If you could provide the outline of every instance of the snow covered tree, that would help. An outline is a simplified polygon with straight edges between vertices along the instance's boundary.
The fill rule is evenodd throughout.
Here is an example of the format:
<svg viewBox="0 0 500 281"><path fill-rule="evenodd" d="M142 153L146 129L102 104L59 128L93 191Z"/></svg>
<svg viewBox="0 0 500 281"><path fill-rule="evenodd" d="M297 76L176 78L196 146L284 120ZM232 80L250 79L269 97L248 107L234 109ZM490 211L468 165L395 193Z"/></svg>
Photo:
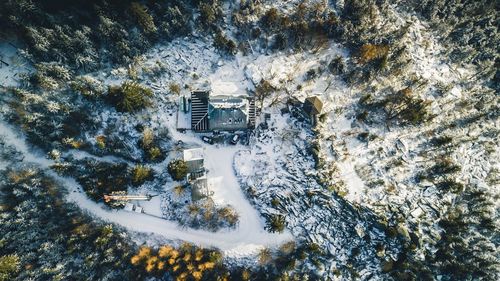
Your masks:
<svg viewBox="0 0 500 281"><path fill-rule="evenodd" d="M154 22L153 18L148 12L146 7L142 4L138 2L132 2L130 5L130 9L132 14L136 19L138 23L144 31L145 32L149 34L149 33L153 33L157 31L157 28Z"/></svg>
<svg viewBox="0 0 500 281"><path fill-rule="evenodd" d="M14 254L15 255L11 255L1 256L0 259L0 281L6 281L11 280L12 277L19 271L20 267L20 260L18 256Z"/></svg>
<svg viewBox="0 0 500 281"><path fill-rule="evenodd" d="M286 226L285 216L278 214L272 214L267 217L267 220L266 225L268 230L272 232L278 232L280 233L284 231Z"/></svg>
<svg viewBox="0 0 500 281"><path fill-rule="evenodd" d="M132 181L135 185L139 185L143 183L148 180L152 179L153 176L152 169L143 165L137 165L133 168L132 172L133 176L132 177Z"/></svg>
<svg viewBox="0 0 500 281"><path fill-rule="evenodd" d="M130 81L126 81L120 86L113 86L109 87L108 92L108 101L116 107L118 111L127 112L135 112L145 108L151 104L151 98L153 94L152 90L135 82Z"/></svg>
<svg viewBox="0 0 500 281"><path fill-rule="evenodd" d="M173 179L179 181L185 179L188 169L186 162L181 159L171 161L168 165L168 171L170 175L171 175Z"/></svg>

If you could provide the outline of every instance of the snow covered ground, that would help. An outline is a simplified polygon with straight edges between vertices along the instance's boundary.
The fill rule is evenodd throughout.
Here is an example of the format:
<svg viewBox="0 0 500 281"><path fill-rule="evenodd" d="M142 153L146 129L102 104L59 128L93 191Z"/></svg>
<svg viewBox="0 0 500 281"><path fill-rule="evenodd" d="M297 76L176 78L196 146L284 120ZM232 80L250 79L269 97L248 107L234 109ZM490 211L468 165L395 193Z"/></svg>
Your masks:
<svg viewBox="0 0 500 281"><path fill-rule="evenodd" d="M431 182L415 183L416 172L428 167L439 154L427 147L437 130L457 138L449 157L461 165L461 172L455 177L460 183L486 185L488 176L499 169L498 139L489 140L483 132L500 127L498 119L490 120L469 127L451 126L451 122L465 118L457 102L467 102L464 82L474 75L474 69L448 64L442 56L443 49L434 38L424 22L395 12L390 19L376 28L387 28L387 22L393 23L390 28L408 30L399 43L406 48L409 61L402 70L402 75L423 83L414 94L432 102L431 109L437 118L425 125L404 127L366 124L355 119L360 97L366 93L380 95L388 85L397 90L406 87L405 80L382 76L359 88L349 86L340 77L330 74L326 67L333 58L340 56L349 64L355 64L346 50L332 43L321 49L298 52L278 52L270 54L249 42L253 52L247 56L239 54L230 59L223 58L208 41L200 37L177 39L168 44L156 46L143 56L138 78L155 90L156 104L149 110L133 117L138 119L147 116L147 125L157 131L167 128L172 140L203 147L208 176L222 179L214 188L214 201L219 205L230 204L241 215L238 229L213 232L181 228L175 223L149 215L106 210L86 197L75 181L54 175L72 189L70 198L98 217L121 224L132 230L158 234L168 239L189 241L201 245L220 247L229 256L247 255L267 246L274 246L291 239L298 238L319 244L333 259L324 261L328 274L348 260L354 248L360 248L363 256L375 256L375 242L386 243L386 238L375 225L374 219L382 221L397 214L403 216L401 220L425 240L436 222L445 203L454 201L452 195L441 196ZM270 129L261 131L251 142L250 147L206 145L194 133L178 133L175 124L177 95L170 93L169 85L179 84L182 94L186 94L208 81L215 92L235 95L255 90L255 86L265 79L275 90L263 103L264 113L272 114ZM313 95L320 97L324 104L325 120L313 131L287 114L280 114L286 100L292 96L300 100ZM32 162L48 168L53 162L32 152L12 128L0 122L0 134L23 154L26 162ZM285 214L288 230L282 234L266 233L261 215ZM121 121L120 131L135 137L141 134L131 129L128 115L105 111L100 116L102 123ZM103 78L101 73L94 75L108 84L117 84L126 78L126 69L122 67ZM16 83L14 75L19 69L1 67L0 80L4 86ZM148 214L161 215L159 196L148 202L141 203ZM317 169L310 148L315 141L319 144L318 156L325 163ZM157 77L148 77L146 69L160 65L166 70ZM116 161L112 156L101 157L74 151L74 157L95 157L102 160ZM13 54L10 46L0 45L0 49L8 58ZM157 172L165 171L167 161L151 166ZM359 141L359 133L370 133L374 140ZM397 249L388 245L386 256L396 257ZM366 264L365 271L379 271L378 264ZM437 86L441 84L451 89L442 94L437 94ZM304 79L311 68L319 74L313 79ZM376 215L359 211L366 209L373 211ZM165 189L173 188L169 182ZM334 195L333 189L343 198ZM364 241L370 237L371 244Z"/></svg>
<svg viewBox="0 0 500 281"><path fill-rule="evenodd" d="M240 213L241 222L236 230L230 231L221 231L216 233L179 227L176 223L145 214L134 213L121 210L106 210L102 204L98 204L90 200L75 180L70 178L58 176L55 172L50 172L51 175L65 185L69 191L68 199L74 202L81 208L102 219L119 224L133 231L160 235L170 240L179 240L191 242L203 246L220 248L227 257L242 257L256 253L264 247L273 247L293 239L289 233L275 234L269 233L263 229L263 225L257 213L248 202L240 190L232 169L232 158L238 147L227 150L215 147L206 149L208 157L222 154L221 161L212 160L211 163L217 163L210 166L215 174L224 176L224 189L217 193L218 198L224 198L224 202L233 204ZM43 168L48 168L55 163L34 151L31 151L22 136L16 134L12 127L0 122L0 134L4 139L6 144L14 147L23 153L26 162L38 164ZM183 140L197 140L193 137L186 136Z"/></svg>
<svg viewBox="0 0 500 281"><path fill-rule="evenodd" d="M0 42L0 58L4 63L0 62L0 87L16 86L19 82L19 75L29 71L33 68L18 54L18 49L13 45L9 43L5 42ZM5 65L6 62L9 65Z"/></svg>

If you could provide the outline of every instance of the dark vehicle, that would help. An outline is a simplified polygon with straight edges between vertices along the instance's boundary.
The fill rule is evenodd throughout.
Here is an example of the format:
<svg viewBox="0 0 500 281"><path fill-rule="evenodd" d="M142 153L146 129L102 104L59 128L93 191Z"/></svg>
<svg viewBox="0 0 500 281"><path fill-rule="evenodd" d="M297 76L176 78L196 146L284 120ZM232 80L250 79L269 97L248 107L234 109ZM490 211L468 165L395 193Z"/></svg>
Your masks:
<svg viewBox="0 0 500 281"><path fill-rule="evenodd" d="M235 134L231 140L231 143L234 145L236 145L239 141L240 138L239 135Z"/></svg>
<svg viewBox="0 0 500 281"><path fill-rule="evenodd" d="M202 141L204 141L204 142L209 144L213 144L213 139L207 136L202 136Z"/></svg>

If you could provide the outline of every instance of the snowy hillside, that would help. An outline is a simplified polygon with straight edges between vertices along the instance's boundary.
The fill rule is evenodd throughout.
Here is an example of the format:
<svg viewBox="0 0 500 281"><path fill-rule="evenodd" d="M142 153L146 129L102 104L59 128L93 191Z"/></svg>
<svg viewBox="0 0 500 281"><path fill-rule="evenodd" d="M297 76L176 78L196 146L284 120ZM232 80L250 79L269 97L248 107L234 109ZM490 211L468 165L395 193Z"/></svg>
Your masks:
<svg viewBox="0 0 500 281"><path fill-rule="evenodd" d="M0 8L0 74L0 234L0 280L456 280L497 280L499 276L499 234L500 183L498 55L497 7L487 1L376 1L372 0L308 1L93 1L91 5L72 0L65 4L49 1L5 1ZM214 119L230 129L247 120L239 129L213 130Z"/></svg>

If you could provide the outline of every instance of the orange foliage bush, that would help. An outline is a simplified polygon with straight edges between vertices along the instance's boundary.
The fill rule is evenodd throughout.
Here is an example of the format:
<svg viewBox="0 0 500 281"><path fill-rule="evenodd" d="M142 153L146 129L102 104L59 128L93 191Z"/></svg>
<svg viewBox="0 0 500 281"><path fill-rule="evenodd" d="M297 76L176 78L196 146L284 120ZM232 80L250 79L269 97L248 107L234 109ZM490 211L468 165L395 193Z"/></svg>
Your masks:
<svg viewBox="0 0 500 281"><path fill-rule="evenodd" d="M389 46L383 44L379 45L371 44L365 44L360 48L359 55L359 61L364 64L369 62L373 60L382 58L388 55L389 50Z"/></svg>
<svg viewBox="0 0 500 281"><path fill-rule="evenodd" d="M160 274L166 271L172 273L176 280L200 280L212 271L216 269L216 265L221 262L220 253L215 251L196 247L191 244L185 243L178 248L167 245L162 246L155 250L145 246L140 248L137 254L131 258L131 264L143 268L146 272L154 274Z"/></svg>

